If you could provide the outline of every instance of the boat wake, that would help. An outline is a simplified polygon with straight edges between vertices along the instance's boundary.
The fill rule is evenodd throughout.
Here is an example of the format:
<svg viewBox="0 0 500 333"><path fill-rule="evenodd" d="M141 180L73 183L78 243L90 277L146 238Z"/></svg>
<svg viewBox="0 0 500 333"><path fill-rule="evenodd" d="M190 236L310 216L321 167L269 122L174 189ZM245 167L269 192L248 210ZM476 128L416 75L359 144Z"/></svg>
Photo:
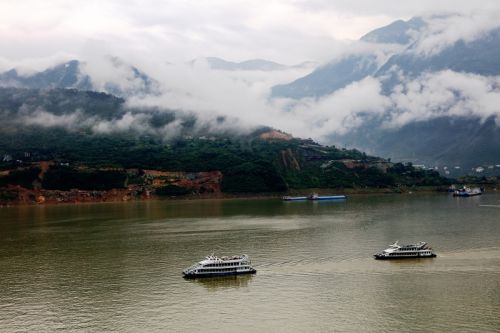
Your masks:
<svg viewBox="0 0 500 333"><path fill-rule="evenodd" d="M483 204L478 206L481 207L487 207L500 208L500 205L499 205Z"/></svg>

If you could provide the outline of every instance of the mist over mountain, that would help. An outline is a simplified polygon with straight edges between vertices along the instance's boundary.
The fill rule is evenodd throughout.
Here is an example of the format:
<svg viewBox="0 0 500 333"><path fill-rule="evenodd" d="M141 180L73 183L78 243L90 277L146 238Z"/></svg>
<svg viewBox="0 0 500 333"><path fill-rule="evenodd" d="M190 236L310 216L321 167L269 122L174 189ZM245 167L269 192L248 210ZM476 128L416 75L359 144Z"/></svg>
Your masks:
<svg viewBox="0 0 500 333"><path fill-rule="evenodd" d="M417 17L406 21L399 20L387 26L375 30L363 36L360 41L376 44L371 50L347 55L338 60L329 63L318 68L308 75L290 83L273 87L272 95L276 97L302 98L307 96L312 97L319 97L329 94L350 84L369 76L375 77L385 84L392 83L390 87L409 79L414 78L423 73L448 70L492 76L500 74L500 29L495 29L481 33L475 39L468 41L459 39L449 45L433 45L434 49L425 49L426 42L436 36L424 31L427 25L425 19ZM377 61L377 52L384 50L385 44L392 44L407 45L399 52L395 52L382 62Z"/></svg>
<svg viewBox="0 0 500 333"><path fill-rule="evenodd" d="M346 55L318 68L310 74L290 83L273 87L272 93L275 98L289 98L292 111L300 108L306 102L309 110L315 107L325 108L343 124L331 129L330 135L326 129L320 132L330 140L339 144L355 147L379 155L426 165L443 167L453 165L469 168L479 165L491 165L500 164L500 147L498 122L500 93L500 27L485 19L478 25L478 18L455 15L418 17L405 21L398 20L387 26L375 30L363 36L360 41L369 45L361 51ZM360 87L370 87L373 104L360 110L350 106L338 96L358 92L358 98L364 98ZM385 59L379 56L384 50L387 55ZM401 46L389 49L388 44ZM360 102L351 100L354 105ZM332 102L337 99L341 104Z"/></svg>
<svg viewBox="0 0 500 333"><path fill-rule="evenodd" d="M62 63L56 65L39 72L29 73L23 74L14 69L9 70L0 74L0 87L10 87L40 89L52 89L63 88L104 92L122 97L126 97L158 93L158 82L139 70L138 68L127 64L115 57L106 57L106 66L109 73L94 73L93 68L90 68L88 63L77 60L72 60Z"/></svg>
<svg viewBox="0 0 500 333"><path fill-rule="evenodd" d="M412 45L402 53L393 55L388 61L377 70L374 76L382 78L386 83L393 83L387 87L393 86L399 82L397 76L403 75L406 79L418 77L421 74L427 72L436 72L446 70L465 73L471 73L486 76L494 76L500 74L500 29L496 29L484 34L477 39L470 41L459 40L444 49L428 54L421 54L418 50L418 44Z"/></svg>
<svg viewBox="0 0 500 333"><path fill-rule="evenodd" d="M242 129L235 127L226 118L216 116L212 119L205 118L201 122L195 113L185 111L154 107L136 107L128 105L125 99L109 94L91 91L82 91L74 89L36 89L14 88L0 88L0 131L13 135L31 132L35 133L42 129L50 130L58 129L73 133L85 133L89 135L127 135L131 137L149 136L160 142L172 139L180 139L184 137L209 135L214 136L229 136L245 133Z"/></svg>
<svg viewBox="0 0 500 333"><path fill-rule="evenodd" d="M337 137L333 136L333 140L342 140L356 147L367 147L367 153L377 153L393 160L408 162L433 168L437 166L443 174L447 169L455 175L466 173L473 173L476 168L480 166L487 167L492 166L496 173L500 172L498 165L500 158L500 130L493 116L484 121L478 118L469 117L443 117L427 121L411 122L401 127L390 129L384 128L380 122L367 123L342 136Z"/></svg>
<svg viewBox="0 0 500 333"><path fill-rule="evenodd" d="M425 21L420 17L415 17L407 21L398 20L386 26L374 30L364 35L359 39L362 41L374 43L399 44L406 45L415 40L419 33L426 25Z"/></svg>
<svg viewBox="0 0 500 333"><path fill-rule="evenodd" d="M53 61L51 66L35 66L36 71L27 71L29 63L2 62L5 72L0 74L0 86L36 89L72 89L107 93L123 98L124 112L112 119L101 119L94 114L87 120L81 111L63 115L48 115L45 108L29 108L31 117L22 118L28 125L34 122L60 125L66 123L78 129L84 125L92 131L112 131L119 128L161 136L188 135L173 122L167 130L150 126L151 112L137 112L133 110L156 110L167 114L173 109L177 115L189 115L196 120L196 129L215 135L227 131L247 133L262 125L279 129L298 137L312 138L322 143L353 147L379 155L434 166L451 164L500 163L478 151L494 152L497 143L488 139L496 129L500 95L500 25L494 13L482 12L430 15L397 21L364 34L358 41L324 44L324 54L331 54L330 60L313 70L314 61L284 66L294 61L289 58L274 62L258 55L247 61L235 62L213 57L179 61L171 60L168 53L153 56L96 50L94 43L81 57L74 56L72 61ZM450 142L472 139L490 148L481 150L476 148L462 154L453 151L457 146ZM422 136L439 142L412 139L418 128ZM475 130L458 125L467 120ZM435 152L434 147L440 147L441 154ZM483 124L496 125L486 129ZM235 59L246 59L240 55ZM439 127L433 126L435 119Z"/></svg>
<svg viewBox="0 0 500 333"><path fill-rule="evenodd" d="M376 72L378 68L376 55L371 54L367 55L353 55L334 63L323 66L315 70L310 74L302 78L300 78L289 84L282 85L278 85L272 88L272 93L274 97L285 97L298 99L299 98L324 96L344 87L353 82L358 81Z"/></svg>
<svg viewBox="0 0 500 333"><path fill-rule="evenodd" d="M210 69L228 71L279 71L296 68L314 68L317 64L315 61L307 61L291 66L278 63L273 61L262 59L252 59L239 62L230 61L216 57L206 57L192 60L188 63L192 66L199 64L206 64Z"/></svg>
<svg viewBox="0 0 500 333"><path fill-rule="evenodd" d="M20 75L16 69L12 69L6 72L0 74L0 86L7 87L32 88L37 89L72 88L84 90L92 90L92 86L90 78L86 75L82 75L80 71L80 63L76 60L71 60L69 62L57 65L53 67L37 73L26 75Z"/></svg>
<svg viewBox="0 0 500 333"><path fill-rule="evenodd" d="M248 60L240 62L234 62L215 57L208 57L199 60L205 60L211 69L224 70L261 70L266 71L281 70L286 68L287 66L271 61L260 59L256 59ZM197 60L194 60L190 63L194 64Z"/></svg>
<svg viewBox="0 0 500 333"><path fill-rule="evenodd" d="M382 46L380 49L374 48L359 53L349 54L339 60L328 63L316 69L311 73L290 83L282 85L278 85L272 88L272 95L275 97L299 98L310 97L319 97L333 93L335 91L345 87L351 83L361 80L368 76L384 75L387 69L382 69L387 66L391 60L396 61L393 56L386 62L381 63L380 56L377 52L387 52ZM399 20L386 26L372 31L363 36L360 40L364 42L384 44L396 44L407 45L416 38L419 31L425 27L425 21L421 18L413 18L407 21Z"/></svg>

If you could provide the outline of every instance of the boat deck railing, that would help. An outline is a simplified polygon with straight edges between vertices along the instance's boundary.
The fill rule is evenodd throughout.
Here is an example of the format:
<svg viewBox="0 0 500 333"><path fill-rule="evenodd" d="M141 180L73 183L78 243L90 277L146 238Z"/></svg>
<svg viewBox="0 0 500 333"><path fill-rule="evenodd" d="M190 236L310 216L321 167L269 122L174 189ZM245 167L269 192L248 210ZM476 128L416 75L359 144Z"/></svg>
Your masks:
<svg viewBox="0 0 500 333"><path fill-rule="evenodd" d="M218 257L214 255L210 255L205 258L207 260L220 261L239 260L248 259L247 255L235 256L226 256Z"/></svg>

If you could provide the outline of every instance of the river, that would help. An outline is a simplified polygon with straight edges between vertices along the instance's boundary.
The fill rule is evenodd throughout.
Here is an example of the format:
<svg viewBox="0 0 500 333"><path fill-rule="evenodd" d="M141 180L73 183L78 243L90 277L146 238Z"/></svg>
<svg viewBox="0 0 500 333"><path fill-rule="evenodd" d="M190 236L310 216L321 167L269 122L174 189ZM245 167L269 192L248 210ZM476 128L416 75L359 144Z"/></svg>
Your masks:
<svg viewBox="0 0 500 333"><path fill-rule="evenodd" d="M361 195L338 202L284 202L276 199L156 201L121 203L11 207L0 208L0 331L13 332L19 331L50 332L60 330L91 332L111 331L118 332L235 332L403 332L407 331L500 332L500 195L488 193L480 197L455 198L447 194ZM257 271L256 275L214 279L184 280L180 271L213 252L218 255L249 254ZM371 256L397 240L401 243L426 241L434 248L438 258L378 261Z"/></svg>

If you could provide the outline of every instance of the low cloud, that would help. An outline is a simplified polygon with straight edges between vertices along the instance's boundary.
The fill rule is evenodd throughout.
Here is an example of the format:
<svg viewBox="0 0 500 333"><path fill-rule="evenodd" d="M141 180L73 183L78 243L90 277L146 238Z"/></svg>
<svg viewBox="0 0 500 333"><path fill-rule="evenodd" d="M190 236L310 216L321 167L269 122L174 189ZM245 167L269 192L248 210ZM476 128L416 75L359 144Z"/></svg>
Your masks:
<svg viewBox="0 0 500 333"><path fill-rule="evenodd" d="M299 73L285 71L280 73L237 71L228 72L185 66L167 66L165 78L173 79L161 82L162 94L131 98L125 103L123 112L109 119L104 119L98 115L90 116L83 110L68 111L63 114L55 114L41 107L23 106L18 111L20 124L48 127L58 126L71 130L90 129L97 134L128 132L156 136L167 140L185 134L186 121L195 120L190 126L190 133L205 135L209 133L248 133L262 125L274 127L300 137L311 138L328 144L331 134L345 134L374 118L383 119L383 126L387 128L398 128L412 122L431 120L438 117L471 117L485 120L492 116L500 120L500 76L489 77L446 70L435 73L425 73L413 79L400 76L401 83L388 94L382 90L383 78L368 77L320 98L286 99L273 99L268 96L273 85L288 80ZM155 119L173 113L173 119L155 124Z"/></svg>
<svg viewBox="0 0 500 333"><path fill-rule="evenodd" d="M286 116L279 107L279 102L270 100L269 95L271 87L277 84L286 83L306 74L311 70L306 68L291 68L279 71L229 71L213 70L202 64L198 66L182 65L175 65L159 66L156 72L157 76L163 79L161 83L162 93L154 96L141 96L129 99L127 105L134 108L149 107L157 107L175 110L187 110L195 114L199 122L208 124L212 129L215 125L219 130L225 130L224 126L232 127L236 130L245 131L263 125L274 126L284 121ZM227 119L222 123L217 121L218 116Z"/></svg>
<svg viewBox="0 0 500 333"><path fill-rule="evenodd" d="M362 125L366 120L375 117L384 117L384 127L400 127L413 121L423 121L444 116L477 117L485 119L494 115L499 120L500 78L447 71L421 74L418 78L408 79L401 71L399 79L402 83L386 94L382 89L383 78L367 77L321 98L304 98L299 100L275 99L270 97L271 86L288 83L309 73L309 68L290 68L279 71L230 71L214 70L199 62L192 66L185 61L204 55L229 55L228 60L238 61L261 55L249 51L249 47L264 50L275 41L279 45L263 55L280 62L281 54L285 64L303 60L318 60L306 57L321 49L319 59L335 61L352 54L374 54L380 66L393 54L401 51L402 45L378 45L359 42L339 42L325 32L331 25L317 25L314 29L316 36L307 35L304 27L290 35L279 30L272 16L251 16L233 8L236 16L221 26L212 26L200 16L204 23L181 33L170 25L162 25L162 15L154 16L150 23L146 22L152 12L138 12L131 21L118 19L110 23L114 29L123 25L132 35L115 39L124 45L107 45L106 41L117 36L100 33L74 52L45 57L40 60L0 61L0 68L21 67L24 73L29 73L28 67L39 70L62 60L77 58L84 62L83 73L89 75L98 90L109 91L109 82L115 82L119 89L128 92L144 89L144 80L138 80L129 64L132 64L157 82L156 93L147 95L139 94L127 99L125 112L112 119L104 119L97 116L86 118L80 109L59 116L41 108L20 114L25 125L58 126L70 129L89 128L97 134L131 131L159 136L168 139L182 134L183 124L190 117L195 118L194 131L231 132L245 133L261 125L271 126L301 137L309 137L327 143L331 133L342 134ZM459 40L469 42L500 26L497 19L499 11L494 9L488 12L477 12L425 17L429 25L410 51L426 56L432 55ZM285 8L291 16L279 18L286 23L291 19L300 22L298 8L310 6L300 2L296 7L282 3L269 9L269 13L275 13L277 9ZM176 109L177 118L160 126L151 125L156 114L171 112ZM307 22L327 19L312 7ZM172 14L171 18L178 21L179 26L189 26L196 17L192 17L186 22ZM242 36L250 36L243 51L233 52L241 46ZM209 17L219 17L220 11L208 12ZM182 13L187 9L174 7L173 13ZM258 33L270 30L274 33L267 36ZM55 31L61 34L62 27L55 24ZM212 36L218 42L217 47L212 47ZM8 35L8 30L0 30L0 36ZM109 56L120 54L120 59ZM126 6L129 18L131 8ZM319 7L329 5L318 2ZM189 45L196 45L196 49L190 49ZM304 42L310 37L314 42ZM28 32L18 31L19 36ZM168 62L172 56L176 61Z"/></svg>
<svg viewBox="0 0 500 333"><path fill-rule="evenodd" d="M81 113L78 110L72 113L66 114L58 115L48 112L42 108L38 108L33 111L29 113L25 111L23 113L22 108L20 112L22 115L18 120L21 124L30 126L34 125L44 127L61 127L65 128L69 130L75 129L90 124L89 119L85 120Z"/></svg>
<svg viewBox="0 0 500 333"><path fill-rule="evenodd" d="M127 112L118 119L108 120L103 120L95 123L92 127L93 131L100 134L108 134L113 132L124 131L135 131L143 133L148 133L150 128L146 125L150 117L145 114L139 114L135 115L130 112Z"/></svg>
<svg viewBox="0 0 500 333"><path fill-rule="evenodd" d="M446 70L436 73L426 73L414 80L410 80L396 87L390 97L394 111L390 113L390 119L384 124L388 127L400 127L410 122L431 120L440 117L450 116L479 118L483 121L493 116L500 120L500 76L489 77Z"/></svg>
<svg viewBox="0 0 500 333"><path fill-rule="evenodd" d="M382 113L391 105L390 99L382 94L380 81L372 77L368 77L363 80L351 84L327 96L318 99L312 98L305 98L298 101L290 101L291 105L289 105L290 111L284 112L282 114L283 119L281 127L293 133L298 133L299 136L310 137L321 141L333 133L342 134L361 125L365 116Z"/></svg>
<svg viewBox="0 0 500 333"><path fill-rule="evenodd" d="M415 79L403 78L403 83L395 87L389 95L384 94L381 89L382 83L380 79L369 77L354 83L327 96L317 99L307 98L292 102L291 110L283 115L290 119L282 121L282 127L302 136L309 137L328 143L328 136L332 134L342 135L358 127L375 118L382 120L382 125L386 128L399 128L412 122L427 121L442 117L456 117L480 119L484 121L493 116L500 127L500 76L489 77L446 70L435 73L425 73Z"/></svg>
<svg viewBox="0 0 500 333"><path fill-rule="evenodd" d="M495 29L500 28L500 22L498 18L500 14L500 10L496 9L491 11L475 11L468 13L444 13L441 15L431 15L424 17L427 25L416 42L411 51L421 56L431 56L436 54L460 40L466 43L470 42L482 36Z"/></svg>

